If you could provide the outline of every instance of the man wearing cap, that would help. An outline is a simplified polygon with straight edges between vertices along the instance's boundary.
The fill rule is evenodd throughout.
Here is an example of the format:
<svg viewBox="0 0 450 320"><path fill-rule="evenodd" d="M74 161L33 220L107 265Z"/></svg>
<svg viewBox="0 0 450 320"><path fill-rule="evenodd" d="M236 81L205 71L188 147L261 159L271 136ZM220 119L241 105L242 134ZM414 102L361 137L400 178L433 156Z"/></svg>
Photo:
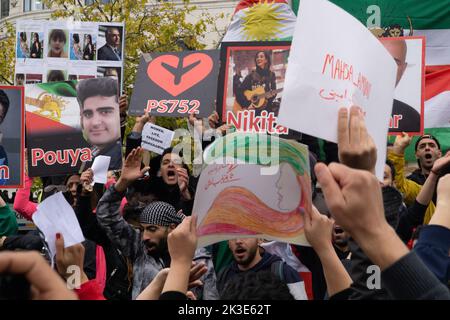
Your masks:
<svg viewBox="0 0 450 320"><path fill-rule="evenodd" d="M443 170L447 167L447 163L440 161L436 162L442 155L439 142L436 137L429 135L424 135L419 138L415 145L415 154L418 162L419 168L405 179L404 172L405 163L404 154L405 150L410 143L412 138L405 133L401 135L397 136L393 147L388 153L388 159L394 164L395 172L394 180L399 191L403 194L405 202L408 206L414 204L416 198L425 182L429 177L438 178ZM434 211L436 200L436 189L431 201L428 206L425 216L424 223L428 223Z"/></svg>
<svg viewBox="0 0 450 320"><path fill-rule="evenodd" d="M140 216L140 222L141 228L138 230L127 223L120 214L119 208L128 186L134 181L142 176L149 168L147 167L141 170L143 148L137 148L132 151L124 162L121 175L117 183L109 188L99 201L96 212L97 219L100 225L106 232L109 238L119 247L123 254L133 262L133 279L132 298L135 299L150 283L161 269L171 266L167 243L167 237L185 217L181 212L177 212L173 206L165 202L159 201L152 202L145 207ZM216 287L216 278L210 254L203 247L196 251L194 259L197 263L203 261L208 268L207 273L200 279L203 283L203 288L196 288L195 295L199 298L207 300L218 299L218 293Z"/></svg>

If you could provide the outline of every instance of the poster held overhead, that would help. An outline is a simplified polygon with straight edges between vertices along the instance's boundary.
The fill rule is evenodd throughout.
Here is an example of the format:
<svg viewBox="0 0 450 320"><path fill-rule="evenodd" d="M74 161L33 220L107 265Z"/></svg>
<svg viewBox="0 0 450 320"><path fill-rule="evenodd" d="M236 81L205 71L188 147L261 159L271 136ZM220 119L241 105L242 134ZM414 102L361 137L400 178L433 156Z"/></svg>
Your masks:
<svg viewBox="0 0 450 320"><path fill-rule="evenodd" d="M18 188L23 187L24 179L24 152L25 138L24 134L25 122L24 97L24 87L0 86L0 188Z"/></svg>
<svg viewBox="0 0 450 320"><path fill-rule="evenodd" d="M120 122L118 98L118 84L113 78L92 78L78 82L72 81L30 85L26 87L25 99L27 116L26 121L28 161L29 176L50 176L64 174L77 173L82 165L85 169L90 167L95 157L101 155L111 157L109 169L119 169L122 162L120 132Z"/></svg>
<svg viewBox="0 0 450 320"><path fill-rule="evenodd" d="M188 117L191 113L200 118L205 118L213 113L216 96L219 66L219 50L207 50L205 51L189 51L166 53L155 53L147 54L146 58L141 57L130 105L129 113L134 116L143 115L146 109L151 115L171 117Z"/></svg>
<svg viewBox="0 0 450 320"><path fill-rule="evenodd" d="M205 167L199 179L193 211L198 216L197 229L199 248L216 242L243 237L261 238L296 244L308 245L304 233L304 214L312 209L310 168L308 147L295 141L262 134L236 132L216 140L204 152Z"/></svg>
<svg viewBox="0 0 450 320"><path fill-rule="evenodd" d="M333 142L337 142L338 111L340 107L360 106L365 113L367 128L377 147L377 162L375 170L378 178L382 181L386 150L387 136L393 101L397 66L393 58L376 37L364 26L349 14L330 2L322 0L302 0L301 7L293 40L279 116L279 124ZM317 28L317 20L322 21L321 28ZM341 30L348 30L344 34Z"/></svg>

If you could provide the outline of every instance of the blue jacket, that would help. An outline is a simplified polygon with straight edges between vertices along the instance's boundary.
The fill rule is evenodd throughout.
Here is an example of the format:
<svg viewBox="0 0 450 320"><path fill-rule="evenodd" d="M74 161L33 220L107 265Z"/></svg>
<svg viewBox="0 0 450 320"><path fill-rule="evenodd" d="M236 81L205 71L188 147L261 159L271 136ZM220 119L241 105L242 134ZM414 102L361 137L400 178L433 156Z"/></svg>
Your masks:
<svg viewBox="0 0 450 320"><path fill-rule="evenodd" d="M418 242L414 248L414 250L431 272L443 283L447 286L450 279L450 259L449 255L450 243L450 229L437 225L428 225L423 227L420 233Z"/></svg>

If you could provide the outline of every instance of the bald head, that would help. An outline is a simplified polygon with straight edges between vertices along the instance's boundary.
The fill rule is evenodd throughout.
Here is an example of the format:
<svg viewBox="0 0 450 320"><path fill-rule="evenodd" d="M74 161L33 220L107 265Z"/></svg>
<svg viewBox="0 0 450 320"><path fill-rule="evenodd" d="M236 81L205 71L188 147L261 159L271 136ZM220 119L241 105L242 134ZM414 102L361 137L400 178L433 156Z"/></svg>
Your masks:
<svg viewBox="0 0 450 320"><path fill-rule="evenodd" d="M401 79L406 69L407 65L406 61L407 49L406 41L403 39L397 39L381 38L380 41L389 52L394 59L398 67L397 72L396 87Z"/></svg>

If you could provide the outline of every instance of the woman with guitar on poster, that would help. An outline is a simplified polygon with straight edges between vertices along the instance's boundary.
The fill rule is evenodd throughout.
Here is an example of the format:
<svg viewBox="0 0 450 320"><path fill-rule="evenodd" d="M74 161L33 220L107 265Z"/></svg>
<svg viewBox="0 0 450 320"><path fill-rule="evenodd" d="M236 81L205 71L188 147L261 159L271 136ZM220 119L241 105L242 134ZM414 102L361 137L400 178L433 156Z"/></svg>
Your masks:
<svg viewBox="0 0 450 320"><path fill-rule="evenodd" d="M233 113L243 110L255 110L256 116L260 115L263 110L270 112L274 112L273 103L277 95L282 90L277 90L276 85L276 78L275 74L271 69L271 57L270 52L264 51L258 51L255 58L256 69L249 74L235 92L236 100L233 109Z"/></svg>

